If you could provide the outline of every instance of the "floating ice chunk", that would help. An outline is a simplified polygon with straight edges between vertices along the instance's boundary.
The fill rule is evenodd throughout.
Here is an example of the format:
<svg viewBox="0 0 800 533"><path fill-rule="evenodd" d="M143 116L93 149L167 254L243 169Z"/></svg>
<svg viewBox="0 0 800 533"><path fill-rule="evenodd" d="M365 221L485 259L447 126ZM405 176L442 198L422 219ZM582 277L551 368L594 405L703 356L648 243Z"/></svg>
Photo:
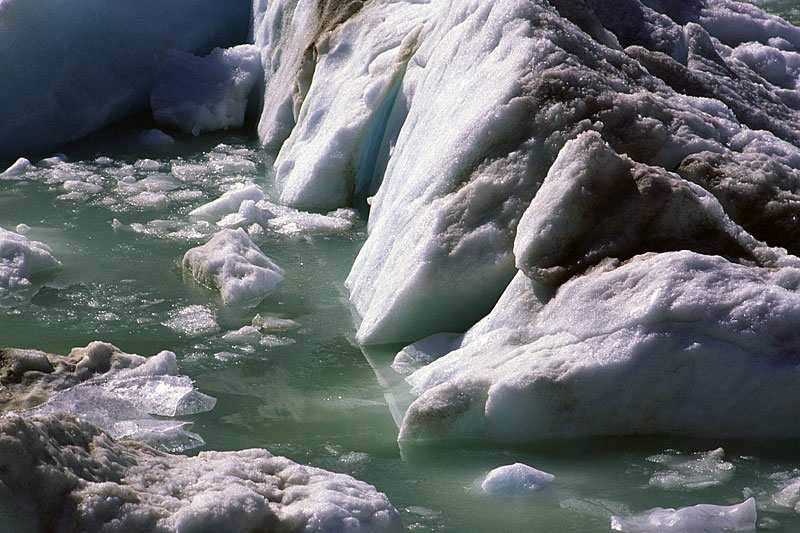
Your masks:
<svg viewBox="0 0 800 533"><path fill-rule="evenodd" d="M235 344L254 345L259 343L263 336L258 328L251 326L245 326L237 330L228 332L222 336L222 340Z"/></svg>
<svg viewBox="0 0 800 533"><path fill-rule="evenodd" d="M64 414L54 414L27 419L19 416L0 417L0 480L7 489L0 501L0 529L6 531L43 530L145 530L174 532L207 530L222 531L321 531L398 532L402 530L400 516L385 496L372 486L348 476L298 464L260 449L225 452L204 451L193 457L166 454L140 444L114 440L87 421Z"/></svg>
<svg viewBox="0 0 800 533"><path fill-rule="evenodd" d="M3 0L3 15L0 19L0 44L5 56L15 58L4 63L3 77L0 81L0 116L4 117L0 129L0 158L36 151L77 138L147 107L155 73L160 60L171 49L202 53L216 46L225 46L245 40L251 4L244 0L221 3L210 0L194 0L179 4L157 2L133 5L125 3L102 6L90 3L77 5L61 0L44 3L34 3L23 0Z"/></svg>
<svg viewBox="0 0 800 533"><path fill-rule="evenodd" d="M185 335L194 336L216 331L219 327L214 314L209 308L199 305L191 305L171 313L171 318L164 323L164 325Z"/></svg>
<svg viewBox="0 0 800 533"><path fill-rule="evenodd" d="M268 331L284 331L300 327L300 324L293 320L284 318L269 316L263 316L260 314L256 314L251 321L252 326Z"/></svg>
<svg viewBox="0 0 800 533"><path fill-rule="evenodd" d="M182 264L199 283L219 290L224 304L256 303L265 297L283 278L283 270L269 259L253 242L241 228L236 230L222 229L207 244L188 250L184 256Z"/></svg>
<svg viewBox="0 0 800 533"><path fill-rule="evenodd" d="M249 97L262 73L259 50L251 45L241 45L226 49L216 48L206 57L198 57L186 52L172 51L164 59L156 76L150 99L153 115L157 123L172 126L193 135L221 129L238 128L243 126Z"/></svg>
<svg viewBox="0 0 800 533"><path fill-rule="evenodd" d="M29 232L31 228L27 224L21 223L16 226L15 231L17 233L23 235Z"/></svg>
<svg viewBox="0 0 800 533"><path fill-rule="evenodd" d="M400 439L474 435L507 441L594 435L661 434L762 439L800 436L800 427L792 414L800 401L795 392L800 383L800 369L794 356L800 344L800 269L793 267L767 269L734 264L720 258L683 251L639 256L619 266L610 261L562 285L551 300L530 307L526 327L506 331L492 315L507 312L501 305L485 320L497 326L477 334L466 333L469 341L406 378L418 398L408 407L400 432ZM529 286L531 302L536 288Z"/></svg>
<svg viewBox="0 0 800 533"><path fill-rule="evenodd" d="M229 214L238 212L242 203L247 200L258 202L264 198L264 194L260 187L253 184L236 186L232 189L224 193L221 197L195 209L190 212L190 216L213 220L219 219Z"/></svg>
<svg viewBox="0 0 800 533"><path fill-rule="evenodd" d="M0 180L11 180L24 179L25 175L30 171L35 171L36 167L27 159L23 157L18 159L8 168L4 172L0 173Z"/></svg>
<svg viewBox="0 0 800 533"><path fill-rule="evenodd" d="M677 452L669 452L648 457L649 461L665 466L668 470L654 473L648 481L651 486L672 490L677 489L700 489L725 483L732 479L735 471L734 465L724 460L724 451L721 447L711 451L695 453L688 457Z"/></svg>
<svg viewBox="0 0 800 533"><path fill-rule="evenodd" d="M486 494L495 495L522 495L539 490L551 484L555 479L554 475L531 467L522 463L516 463L495 468L487 474L481 484L481 488Z"/></svg>
<svg viewBox="0 0 800 533"><path fill-rule="evenodd" d="M632 533L641 532L653 533L660 532L713 531L755 531L757 514L755 500L751 498L739 504L727 506L704 504L676 509L655 508L642 514L626 518L615 516L611 518L611 526L613 530Z"/></svg>
<svg viewBox="0 0 800 533"><path fill-rule="evenodd" d="M780 509L787 509L800 514L800 480L795 471L794 475L787 476L787 478L783 479L778 482L778 490L770 498L770 506Z"/></svg>
<svg viewBox="0 0 800 533"><path fill-rule="evenodd" d="M350 229L359 216L355 210L341 208L324 215L322 214L296 211L276 216L265 221L268 227L281 234L290 235L324 234L339 233Z"/></svg>
<svg viewBox="0 0 800 533"><path fill-rule="evenodd" d="M188 377L178 375L175 353L164 351L150 358L122 352L111 344L94 342L83 348L74 348L67 357L31 350L4 349L0 351L0 381L5 392L0 399L1 411L16 410L28 415L61 412L70 412L90 421L117 438L127 438L144 441L175 452L203 444L201 437L185 430L186 421L156 419L149 415L170 417L194 414L210 410L217 400L197 391Z"/></svg>
<svg viewBox="0 0 800 533"><path fill-rule="evenodd" d="M22 235L0 228L0 296L5 296L10 292L31 287L30 277L40 273L51 271L60 267L61 263L53 256L49 247L38 241L31 241Z"/></svg>

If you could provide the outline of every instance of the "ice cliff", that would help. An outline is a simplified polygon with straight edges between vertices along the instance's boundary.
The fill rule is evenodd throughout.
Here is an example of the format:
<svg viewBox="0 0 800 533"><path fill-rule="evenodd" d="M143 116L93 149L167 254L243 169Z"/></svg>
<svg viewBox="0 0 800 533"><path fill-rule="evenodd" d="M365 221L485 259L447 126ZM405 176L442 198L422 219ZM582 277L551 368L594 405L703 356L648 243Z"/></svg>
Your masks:
<svg viewBox="0 0 800 533"><path fill-rule="evenodd" d="M288 0L254 3L254 35L265 73L265 92L259 134L264 145L277 151L275 166L282 201L296 207L327 210L366 201L369 206L369 236L346 279L351 302L362 319L356 336L363 344L409 342L436 334L469 330L462 338L439 334L400 353L398 360L417 399L406 412L400 438L477 435L499 439L630 433L665 433L700 436L797 437L800 429L786 413L795 411L800 341L793 332L798 322L798 216L800 175L800 29L747 4L721 0L673 3L649 0L352 1Z"/></svg>
<svg viewBox="0 0 800 533"><path fill-rule="evenodd" d="M249 18L249 2L242 0L220 2L212 0L167 1L147 0L133 3L122 0L77 2L58 0L0 0L0 160L35 153L83 136L134 112L147 109L156 75L170 50L199 54L207 53L216 46L228 46L245 40Z"/></svg>

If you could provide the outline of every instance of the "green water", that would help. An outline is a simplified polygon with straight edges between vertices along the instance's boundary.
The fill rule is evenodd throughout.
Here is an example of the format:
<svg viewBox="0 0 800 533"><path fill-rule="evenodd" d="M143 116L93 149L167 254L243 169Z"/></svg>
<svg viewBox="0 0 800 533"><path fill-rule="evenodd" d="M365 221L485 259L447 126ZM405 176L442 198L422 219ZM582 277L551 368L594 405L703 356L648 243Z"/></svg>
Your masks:
<svg viewBox="0 0 800 533"><path fill-rule="evenodd" d="M26 182L0 182L0 226L10 230L22 222L31 227L26 237L47 243L64 268L37 281L42 288L30 300L6 301L0 319L0 345L43 349L61 353L94 340L108 341L127 351L149 356L167 348L178 355L180 373L191 376L200 390L219 399L213 411L192 417L193 430L207 441L202 449L227 450L261 447L299 462L353 475L383 490L400 511L407 529L422 531L608 531L610 515L641 512L656 506L677 507L702 503L733 504L753 495L765 506L781 478L797 477L800 460L797 443L763 444L655 439L620 439L549 443L521 448L494 446L473 442L430 443L399 447L382 377L398 346L369 351L378 375L353 341L354 321L344 295L343 280L366 235L363 219L350 230L336 234L287 235L269 230L253 238L263 251L286 270L286 280L255 308L223 306L218 295L184 278L179 263L186 250L205 241L201 235L155 235L124 229L132 224L168 219L173 229L187 228L189 210L219 196L226 187L250 180L270 190L270 164L251 137L228 135L200 139L182 138L176 147L160 154L141 151L131 158L110 139L129 134L125 129L103 134L66 150L70 160L67 171L99 183L102 189L80 198L59 198L66 189L46 173ZM669 490L648 485L649 478L663 468L647 458L671 449L691 454L723 446L735 474L708 488ZM524 498L491 498L479 492L480 479L493 467L520 461L558 476L552 487ZM137 207L118 189L117 178L126 172L141 180L153 175L179 174L186 168L195 169L191 178L167 193L171 203L154 207ZM222 334L249 324L256 313L294 319L301 327L280 333L279 346L236 346L222 339ZM189 306L201 306L215 317L218 328L196 332L164 325ZM759 510L761 523L787 531L800 529L800 519L788 511ZM150 156L162 165L155 171L135 170L136 161ZM239 171L220 171L214 162L227 157ZM97 164L97 155L111 157Z"/></svg>

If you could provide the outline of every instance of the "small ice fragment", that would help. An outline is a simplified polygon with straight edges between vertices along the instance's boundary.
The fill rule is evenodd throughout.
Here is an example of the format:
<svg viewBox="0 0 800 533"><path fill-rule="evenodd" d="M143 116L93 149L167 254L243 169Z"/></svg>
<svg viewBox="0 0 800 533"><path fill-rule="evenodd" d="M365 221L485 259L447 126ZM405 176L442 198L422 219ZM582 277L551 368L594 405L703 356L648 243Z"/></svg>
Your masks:
<svg viewBox="0 0 800 533"><path fill-rule="evenodd" d="M752 497L741 503L729 506L703 504L676 509L655 508L640 514L625 518L617 516L611 516L611 528L616 531L622 531L632 533L656 533L696 531L754 531L757 517L755 501Z"/></svg>
<svg viewBox="0 0 800 533"><path fill-rule="evenodd" d="M488 473L480 486L484 492L491 495L512 494L520 495L539 490L547 486L555 480L555 476L521 463L498 467Z"/></svg>
<svg viewBox="0 0 800 533"><path fill-rule="evenodd" d="M30 228L27 224L21 223L17 225L15 229L16 233L23 235L29 232Z"/></svg>
<svg viewBox="0 0 800 533"><path fill-rule="evenodd" d="M293 320L289 319L267 316L265 317L260 314L256 314L252 320L252 326L269 331L286 331L286 330L298 328L301 325Z"/></svg>
<svg viewBox="0 0 800 533"><path fill-rule="evenodd" d="M241 205L245 200L251 200L256 203L264 198L264 193L257 185L252 184L248 185L237 186L226 192L219 198L201 206L190 212L190 216L214 220L222 218L226 215L238 212Z"/></svg>

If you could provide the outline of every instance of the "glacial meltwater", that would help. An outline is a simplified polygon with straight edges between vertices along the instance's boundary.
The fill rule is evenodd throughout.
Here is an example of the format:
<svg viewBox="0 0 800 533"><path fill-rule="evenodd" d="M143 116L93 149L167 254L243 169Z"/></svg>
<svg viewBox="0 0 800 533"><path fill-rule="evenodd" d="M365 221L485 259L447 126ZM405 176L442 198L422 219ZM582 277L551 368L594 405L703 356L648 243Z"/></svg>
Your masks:
<svg viewBox="0 0 800 533"><path fill-rule="evenodd" d="M85 94L83 77L61 76L81 124L60 111L32 123L37 135L7 130L7 148L29 159L0 159L0 349L0 369L0 451L0 498L0 526L41 530L150 527L159 530L394 530L399 516L408 531L800 531L800 451L790 419L797 368L800 262L772 243L773 231L795 237L785 220L796 221L797 129L800 31L726 2L619 2L520 2L472 3L400 2L346 3L255 0L248 44L203 58L172 51L156 88L140 88L163 122L155 124L149 110L35 157L37 147L82 135L130 105L116 100L115 79L146 79L153 49L173 48L172 34L154 24L154 39L129 34L131 58L91 84L98 94ZM1 0L15 50L37 57L23 30L37 8ZM247 1L225 21L195 6L205 29L229 25L219 45L244 39ZM168 128L198 132L233 127L261 83L262 122L250 108L245 129L191 136ZM756 0L751 3L799 24L796 0ZM776 217L743 229L735 216L739 193L747 210ZM739 435L737 439L587 435L650 434ZM71 21L64 17L50 33L75 37ZM464 339L442 330L468 326L486 316ZM538 283L566 280L556 298ZM658 234L652 250L638 228ZM87 51L103 56L103 48L87 38ZM32 90L25 104L36 110L40 97ZM743 180L726 192L727 172ZM592 233L604 223L625 232ZM638 9L623 22L613 10ZM151 17L155 4L131 16ZM498 296L507 307L488 313ZM96 31L104 19L89 9ZM83 421L52 413L69 410ZM0 83L9 92L16 77Z"/></svg>
<svg viewBox="0 0 800 533"><path fill-rule="evenodd" d="M369 360L354 342L355 320L347 303L343 282L366 233L362 216L314 216L297 211L245 226L254 243L285 272L277 289L255 305L223 306L220 295L193 280L181 267L182 256L217 230L217 223L188 215L192 210L248 183L271 190L271 162L254 139L240 134L210 135L198 138L176 135L173 143L142 143L142 125L134 121L108 130L65 149L65 157L45 161L21 175L5 178L0 195L0 226L46 244L63 266L33 277L31 289L5 296L0 322L3 345L62 353L100 339L128 352L151 356L165 349L177 353L178 373L190 377L199 391L218 400L210 411L181 417L206 444L182 452L263 448L301 463L352 475L386 493L410 531L608 531L613 516L628 519L657 507L678 508L704 504L730 506L755 498L759 527L788 531L800 527L794 507L800 499L800 463L796 443L771 444L650 438L626 438L548 442L525 446L496 446L466 441L399 444L391 404L404 402L399 378L392 379L389 365L400 345L369 350ZM519 488L489 490L481 484L492 469L521 462L556 477L540 487Z"/></svg>

